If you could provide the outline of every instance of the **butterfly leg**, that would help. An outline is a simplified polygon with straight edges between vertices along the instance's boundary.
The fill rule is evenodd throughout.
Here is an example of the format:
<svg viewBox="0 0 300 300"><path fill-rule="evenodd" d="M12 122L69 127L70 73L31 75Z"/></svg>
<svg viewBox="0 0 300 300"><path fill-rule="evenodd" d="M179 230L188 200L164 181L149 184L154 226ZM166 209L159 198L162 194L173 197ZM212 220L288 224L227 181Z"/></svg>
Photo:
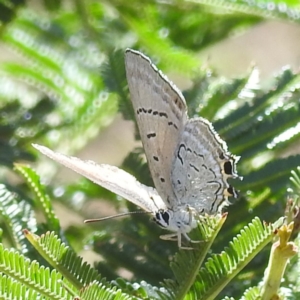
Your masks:
<svg viewBox="0 0 300 300"><path fill-rule="evenodd" d="M197 211L193 208L188 205L186 207L187 212L188 210L189 216L189 224L192 228L192 225L194 221L194 216L196 215ZM182 233L185 238L191 243L200 243L201 241L192 240L186 233Z"/></svg>
<svg viewBox="0 0 300 300"><path fill-rule="evenodd" d="M189 247L185 247L181 245L181 233L176 233L178 234L171 234L161 235L160 238L164 240L175 241L177 241L179 249L189 250L193 250L193 248ZM185 238L186 236L188 240L190 240L188 236L185 234L184 233Z"/></svg>
<svg viewBox="0 0 300 300"><path fill-rule="evenodd" d="M186 250L196 250L192 247L181 246L181 235L182 234L178 233L178 245L179 249ZM187 234L183 233L183 234L185 237L186 238L187 236L188 240L189 240L191 241L189 237L188 238Z"/></svg>
<svg viewBox="0 0 300 300"><path fill-rule="evenodd" d="M203 241L198 240L200 241L196 240L192 240L186 233L182 233L182 234L186 239L188 242L193 243L199 243Z"/></svg>
<svg viewBox="0 0 300 300"><path fill-rule="evenodd" d="M159 237L163 240L176 241L178 240L177 235L178 234L173 234L173 233L171 234L162 235Z"/></svg>
<svg viewBox="0 0 300 300"><path fill-rule="evenodd" d="M194 241L190 239L188 235L186 233L178 233L178 245L179 249L188 250L195 250L195 248L191 247L189 247L181 246L181 234L184 236L187 241L192 243L197 242L199 241Z"/></svg>

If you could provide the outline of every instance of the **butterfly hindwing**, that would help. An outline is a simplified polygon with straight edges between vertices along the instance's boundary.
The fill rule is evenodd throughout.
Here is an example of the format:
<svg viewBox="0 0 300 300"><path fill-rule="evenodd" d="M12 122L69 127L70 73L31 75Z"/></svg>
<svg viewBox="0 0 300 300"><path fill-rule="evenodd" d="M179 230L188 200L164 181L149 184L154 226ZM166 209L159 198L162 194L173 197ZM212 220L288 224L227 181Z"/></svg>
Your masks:
<svg viewBox="0 0 300 300"><path fill-rule="evenodd" d="M195 118L188 121L184 129L176 150L174 156L172 174L172 180L173 188L177 198L180 202L180 205L188 205L202 212L213 214L219 211L227 202L227 196L236 196L237 194L233 187L230 186L227 179L237 177L235 166L236 158L227 151L227 147L225 143L214 130L210 122L202 118Z"/></svg>

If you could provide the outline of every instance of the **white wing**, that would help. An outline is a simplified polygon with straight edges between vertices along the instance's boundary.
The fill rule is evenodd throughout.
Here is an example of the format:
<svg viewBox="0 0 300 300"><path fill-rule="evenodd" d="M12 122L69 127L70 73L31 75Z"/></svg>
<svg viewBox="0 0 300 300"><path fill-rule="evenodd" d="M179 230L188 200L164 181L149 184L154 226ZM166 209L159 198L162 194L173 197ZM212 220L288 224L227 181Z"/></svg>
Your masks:
<svg viewBox="0 0 300 300"><path fill-rule="evenodd" d="M227 204L227 196L232 196L236 197L237 193L234 188L230 186L227 180L229 178L238 178L235 168L235 164L238 159L228 152L226 144L218 135L213 128L210 122L202 118L190 119L184 129L174 156L172 175L172 180L174 191L181 205L189 205L201 212L213 214L221 210L222 207Z"/></svg>
<svg viewBox="0 0 300 300"><path fill-rule="evenodd" d="M135 177L124 171L116 167L104 164L97 164L92 161L84 161L78 158L57 153L44 146L33 144L33 146L42 153L55 161L71 169L89 179L95 183L119 195L147 211L152 212L156 212L157 210L166 208L165 204L157 193L155 189L144 185L137 181Z"/></svg>
<svg viewBox="0 0 300 300"><path fill-rule="evenodd" d="M125 55L126 74L132 101L140 134L153 180L158 193L165 202L168 208L178 205L173 189L171 181L171 176L172 162L177 144L183 128L187 120L186 104L183 96L174 84L153 65L148 57L137 51L127 49Z"/></svg>

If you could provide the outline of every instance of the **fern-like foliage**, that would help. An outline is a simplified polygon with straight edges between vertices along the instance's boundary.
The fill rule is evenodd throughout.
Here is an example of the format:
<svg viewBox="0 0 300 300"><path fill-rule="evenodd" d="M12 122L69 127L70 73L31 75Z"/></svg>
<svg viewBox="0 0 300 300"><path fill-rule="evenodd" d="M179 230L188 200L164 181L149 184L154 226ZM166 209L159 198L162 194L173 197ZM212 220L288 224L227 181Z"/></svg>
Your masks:
<svg viewBox="0 0 300 300"><path fill-rule="evenodd" d="M5 237L9 239L13 246L20 251L24 253L28 252L28 246L24 240L24 236L20 230L29 225L31 230L36 231L37 227L36 221L34 217L33 211L29 204L24 200L18 199L16 194L8 190L8 189L5 185L1 184L0 187L0 212L1 218L5 225Z"/></svg>
<svg viewBox="0 0 300 300"><path fill-rule="evenodd" d="M76 285L79 282L71 282L68 280L72 277L67 276L63 277L59 271L49 269L39 265L36 261L31 261L13 250L4 249L2 244L0 244L0 270L4 275L0 275L0 296L9 299L41 299L41 296L46 299L73 299L78 295L84 299L88 300L97 299L122 299L126 300L131 298L115 288L109 288L97 281L93 281L94 277L97 277L97 272L85 264L80 264L80 258L73 255L68 257L76 260L69 260L68 264L72 269L73 272L80 271L82 276L91 283L84 287ZM49 248L49 256L58 258L62 250L57 248L64 248L53 234L48 234L47 241L52 240L51 250ZM25 233L36 247L34 240L38 239L27 231ZM56 254L50 251L56 248Z"/></svg>
<svg viewBox="0 0 300 300"><path fill-rule="evenodd" d="M100 280L99 274L88 265L82 262L82 258L76 256L74 252L57 238L54 233L47 233L39 238L39 237L27 231L26 230L25 234L27 238L45 259L62 274L66 278L76 287L79 289L83 286L90 283L94 280ZM79 278L79 271L81 272Z"/></svg>
<svg viewBox="0 0 300 300"><path fill-rule="evenodd" d="M196 0L197 3L206 5L209 7L231 11L244 13L250 15L259 16L268 18L287 19L292 19L298 22L300 18L299 9L299 5L297 2L289 1L288 5L285 3L279 3L255 0L250 2L251 1L239 0L238 1L230 0L225 2L220 0L213 1L205 0Z"/></svg>
<svg viewBox="0 0 300 300"><path fill-rule="evenodd" d="M176 282L169 286L173 292L175 299L183 299L187 294L190 299L215 299L222 289L258 254L265 245L271 241L274 235L274 230L276 225L263 225L257 217L247 226L242 229L239 235L237 235L225 250L220 254L215 254L211 255L205 264L200 268L202 261L197 265L197 256L201 255L204 247L198 252L192 256L185 252L177 254L176 261L176 268L172 267L175 276L179 276ZM190 280L194 270L197 274L194 279ZM190 287L185 284L188 282L193 283Z"/></svg>
<svg viewBox="0 0 300 300"><path fill-rule="evenodd" d="M175 281L167 281L167 286L171 294L174 298L178 299L182 299L187 293L190 289L195 280L199 270L217 234L226 220L226 216L220 216L218 220L212 219L207 219L203 221L199 224L199 231L201 232L202 238L197 246L194 251L182 251L176 254L174 261L170 264L175 277Z"/></svg>
<svg viewBox="0 0 300 300"><path fill-rule="evenodd" d="M12 277L4 275L0 275L0 296L4 299L8 299L9 296L11 300L12 299L16 299L18 300L27 299L25 298L35 300L40 298L40 296L37 291L30 289L20 281L15 281Z"/></svg>
<svg viewBox="0 0 300 300"><path fill-rule="evenodd" d="M46 218L47 224L51 230L56 230L58 233L60 230L59 221L54 212L52 206L49 195L45 191L45 187L40 183L39 176L30 168L25 166L19 165L15 165L16 171L21 174L26 181L32 192L33 192L36 199L37 206L43 213Z"/></svg>
<svg viewBox="0 0 300 300"><path fill-rule="evenodd" d="M241 230L240 234L236 236L225 251L220 254L214 254L207 262L204 268L200 270L197 280L191 293L195 293L195 299L204 298L209 295L209 299L214 299L223 288L227 285L229 281L239 273L261 250L268 243L272 240L275 228L269 225L263 225L257 217L247 226ZM198 282L201 284L202 287L200 292Z"/></svg>
<svg viewBox="0 0 300 300"><path fill-rule="evenodd" d="M110 300L115 299L121 299L123 300L134 299L128 295L127 296L123 294L122 293L121 291L116 289L117 288L113 288L107 289L109 288L104 288L103 285L98 282L94 281L87 287L83 289L82 290L79 295L80 299L92 300L95 299L106 299Z"/></svg>
<svg viewBox="0 0 300 300"><path fill-rule="evenodd" d="M69 296L66 290L61 288L61 284L62 276L54 270L41 266L35 261L31 261L14 250L5 249L1 243L0 245L1 269L1 273L6 275L1 275L1 282L4 283L0 288L2 296L6 295L11 299L15 298L16 299L38 299L42 295L51 299L61 299L67 297L64 299L72 299L70 294ZM34 298L26 298L31 296Z"/></svg>
<svg viewBox="0 0 300 300"><path fill-rule="evenodd" d="M101 56L99 52L93 53L89 53L91 49L78 49L67 41L67 32L61 31L58 36L57 27L49 20L41 19L36 15L23 11L18 18L5 32L3 39L8 46L15 49L25 57L28 62L26 65L11 62L3 64L1 68L5 75L24 82L32 86L36 86L52 98L52 101L56 102L55 121L55 127L60 129L56 134L61 135L61 139L72 136L72 140L75 148L81 147L85 142L84 138L88 138L94 136L101 126L108 124L116 112L117 104L113 96L105 92L101 77L97 75L98 70L96 66L101 64ZM36 39L35 36L44 36L44 39ZM80 132L84 128L84 135ZM83 40L77 42L84 44ZM97 128L95 125L95 120L97 120ZM83 37L77 36L78 40ZM70 110L70 103L72 103L72 107ZM55 47L50 46L55 43ZM84 60L82 56L85 52Z"/></svg>
<svg viewBox="0 0 300 300"><path fill-rule="evenodd" d="M300 166L295 170L292 170L290 180L293 186L293 187L292 191L294 196L298 198L300 197Z"/></svg>
<svg viewBox="0 0 300 300"><path fill-rule="evenodd" d="M259 288L257 287L252 287L254 288L250 288L247 290L245 292L241 299L242 300L253 300L258 299L259 295Z"/></svg>

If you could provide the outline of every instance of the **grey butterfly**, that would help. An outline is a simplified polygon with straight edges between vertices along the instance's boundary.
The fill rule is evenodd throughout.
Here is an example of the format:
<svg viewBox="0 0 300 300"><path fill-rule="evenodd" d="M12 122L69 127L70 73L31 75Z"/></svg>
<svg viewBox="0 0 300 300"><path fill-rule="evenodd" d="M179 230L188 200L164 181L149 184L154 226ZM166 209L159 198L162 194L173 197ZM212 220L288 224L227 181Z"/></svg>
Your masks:
<svg viewBox="0 0 300 300"><path fill-rule="evenodd" d="M228 196L238 197L236 190L227 182L228 178L237 178L236 165L238 158L228 152L226 144L217 134L210 123L203 118L188 118L186 103L182 94L172 82L160 71L155 66L148 57L137 51L127 49L125 53L125 65L130 94L140 134L150 170L156 189L144 185L139 182L130 174L116 167L104 164L97 164L92 161L85 161L58 153L39 145L32 145L38 150L49 157L111 191L125 198L145 210L152 213L154 221L163 228L174 233L161 236L162 239L177 240L179 248L186 248L181 245L182 234L188 241L193 241L187 235L197 224L197 215L206 213L212 215L221 212L223 207L228 204Z"/></svg>

